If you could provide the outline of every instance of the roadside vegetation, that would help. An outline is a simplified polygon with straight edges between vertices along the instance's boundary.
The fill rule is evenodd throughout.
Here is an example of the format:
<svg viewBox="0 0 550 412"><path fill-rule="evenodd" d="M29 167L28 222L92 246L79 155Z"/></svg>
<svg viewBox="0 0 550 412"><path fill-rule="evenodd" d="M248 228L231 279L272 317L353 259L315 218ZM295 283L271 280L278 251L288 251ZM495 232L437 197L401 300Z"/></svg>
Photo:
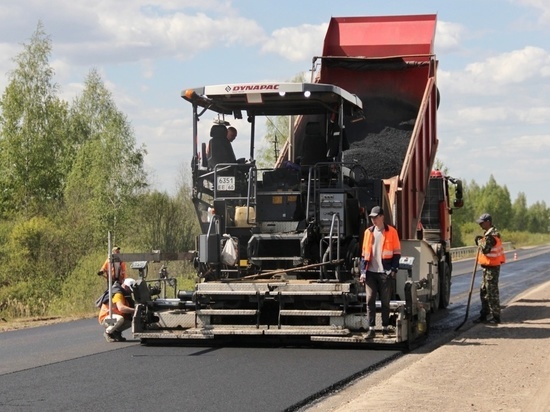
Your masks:
<svg viewBox="0 0 550 412"><path fill-rule="evenodd" d="M83 82L84 90L71 102L62 101L49 61L52 45L41 23L15 59L16 67L8 76L9 83L0 97L0 250L0 318L5 321L23 318L88 316L95 313L94 300L105 290L105 281L96 274L108 254L107 233L112 233L112 241L128 253L156 250L172 252L193 250L199 229L192 203L188 176L184 172L174 177L179 183L175 195L152 190L144 165L146 147L137 147L130 121L116 106L98 71L92 68ZM543 201L528 205L523 192L512 202L506 186L500 186L492 176L482 187L475 182L464 182L464 207L453 212L454 247L473 245L473 238L480 232L475 220L481 213L491 213L505 240L519 247L550 243L550 210ZM167 264L169 276L176 279L178 289L192 290L195 280L195 270L189 262L171 262ZM273 162L284 141L284 132L289 126L276 119L268 128L266 139L274 145L264 156L266 162ZM150 264L148 280L158 278L159 264ZM130 276L137 277L137 273L128 268Z"/></svg>

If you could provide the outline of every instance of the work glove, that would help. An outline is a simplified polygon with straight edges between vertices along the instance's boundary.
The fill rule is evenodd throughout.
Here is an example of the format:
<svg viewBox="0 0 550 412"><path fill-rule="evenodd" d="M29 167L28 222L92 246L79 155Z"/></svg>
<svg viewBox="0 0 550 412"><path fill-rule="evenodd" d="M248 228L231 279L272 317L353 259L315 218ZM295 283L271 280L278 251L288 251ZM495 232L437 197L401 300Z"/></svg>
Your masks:
<svg viewBox="0 0 550 412"><path fill-rule="evenodd" d="M395 269L391 269L386 271L385 270L386 275L392 278L394 278L397 272Z"/></svg>
<svg viewBox="0 0 550 412"><path fill-rule="evenodd" d="M479 242L483 237L479 235L475 237L475 243L477 247L479 244Z"/></svg>

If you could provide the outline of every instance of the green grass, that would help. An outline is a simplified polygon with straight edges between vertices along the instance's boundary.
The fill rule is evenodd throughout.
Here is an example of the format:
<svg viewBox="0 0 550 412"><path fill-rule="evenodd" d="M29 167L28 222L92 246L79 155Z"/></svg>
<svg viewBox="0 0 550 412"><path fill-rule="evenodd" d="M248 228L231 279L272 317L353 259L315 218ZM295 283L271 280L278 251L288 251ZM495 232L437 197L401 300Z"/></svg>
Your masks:
<svg viewBox="0 0 550 412"><path fill-rule="evenodd" d="M102 255L90 257L76 265L72 273L60 284L54 297L48 301L38 298L31 298L39 295L40 285L32 282L16 283L9 287L2 288L0 294L0 317L10 321L17 319L25 319L39 317L94 317L99 310L95 307L95 300L102 294L106 287L106 283L103 277L98 276L97 272L103 261ZM181 262L168 262L166 266L168 270L167 277L176 279L177 290L193 290L195 285L195 271L191 263ZM160 279L159 274L162 264L158 263L150 263L146 279L148 282ZM166 292L166 298L174 298L176 293L173 287L167 287ZM127 276L136 279L140 279L137 271L128 268Z"/></svg>

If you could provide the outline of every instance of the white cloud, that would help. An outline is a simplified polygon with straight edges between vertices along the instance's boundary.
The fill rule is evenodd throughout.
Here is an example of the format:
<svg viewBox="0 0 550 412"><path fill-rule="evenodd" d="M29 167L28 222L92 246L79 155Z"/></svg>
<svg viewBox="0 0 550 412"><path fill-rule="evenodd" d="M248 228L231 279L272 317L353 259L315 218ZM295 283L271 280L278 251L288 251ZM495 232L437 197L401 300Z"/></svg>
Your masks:
<svg viewBox="0 0 550 412"><path fill-rule="evenodd" d="M69 63L86 65L119 62L134 62L149 58L172 57L187 59L208 48L238 44L246 46L256 44L266 37L262 29L255 21L237 15L230 7L231 2L215 1L197 3L193 1L181 2L147 1L129 0L81 2L70 2L66 0L53 0L47 4L43 2L34 0L30 8L28 2L20 3L13 2L8 6L3 4L2 11L7 15L19 16L28 14L25 19L18 18L11 23L4 17L0 34L3 41L21 41L30 37L40 19L47 33L51 33L55 48L54 52L64 55ZM210 11L211 15L204 14L204 10ZM25 25L20 24L21 20L25 21Z"/></svg>
<svg viewBox="0 0 550 412"><path fill-rule="evenodd" d="M492 82L500 85L504 85L512 83L520 83L526 80L540 75L550 67L550 57L547 51L537 47L527 46L520 50L516 50L492 57L482 62L472 63L466 67L466 72L474 78L487 82Z"/></svg>
<svg viewBox="0 0 550 412"><path fill-rule="evenodd" d="M472 107L464 107L457 111L457 120L461 122L468 123L491 122L500 122L508 118L510 114L508 108L504 107L498 107L474 106Z"/></svg>
<svg viewBox="0 0 550 412"><path fill-rule="evenodd" d="M286 59L292 61L298 61L311 60L312 57L321 55L322 51L324 37L328 27L328 23L317 26L306 24L296 27L290 27L279 29L273 32L271 38L262 46L262 51L277 54Z"/></svg>
<svg viewBox="0 0 550 412"><path fill-rule="evenodd" d="M453 145L453 146L458 148L467 146L468 144L467 140L459 136L455 138L453 142L450 143Z"/></svg>
<svg viewBox="0 0 550 412"><path fill-rule="evenodd" d="M514 2L523 5L537 9L538 21L542 26L546 25L546 28L550 21L550 2L547 0L514 0Z"/></svg>
<svg viewBox="0 0 550 412"><path fill-rule="evenodd" d="M102 34L96 38L89 38L83 43L68 42L59 46L62 53L73 57L78 61L89 64L89 57L93 57L94 61L125 62L133 62L145 59L175 57L182 60L187 60L192 58L198 53L217 46L225 46L237 44L252 45L260 41L264 36L262 29L253 21L240 17L211 17L199 12L193 15L178 13L159 17L145 15L138 10L133 10L127 14L115 15L98 13L98 29Z"/></svg>
<svg viewBox="0 0 550 412"><path fill-rule="evenodd" d="M526 123L538 125L547 125L550 121L550 101L549 106L543 107L533 107L522 110L516 112L519 120Z"/></svg>
<svg viewBox="0 0 550 412"><path fill-rule="evenodd" d="M542 48L529 46L520 49L504 53L479 61L468 64L462 71L439 71L438 78L440 85L454 94L493 95L509 95L516 85L539 87L538 80L543 80L550 75L550 53Z"/></svg>
<svg viewBox="0 0 550 412"><path fill-rule="evenodd" d="M548 153L550 153L550 134L545 134L543 135L525 135L506 141L504 148L506 150L511 154L518 154L518 150L522 150L524 154L528 153L527 158L542 158L550 160Z"/></svg>
<svg viewBox="0 0 550 412"><path fill-rule="evenodd" d="M438 20L436 27L435 46L437 54L443 53L447 53L458 50L461 48L462 37L464 32L464 27L458 23L448 22Z"/></svg>

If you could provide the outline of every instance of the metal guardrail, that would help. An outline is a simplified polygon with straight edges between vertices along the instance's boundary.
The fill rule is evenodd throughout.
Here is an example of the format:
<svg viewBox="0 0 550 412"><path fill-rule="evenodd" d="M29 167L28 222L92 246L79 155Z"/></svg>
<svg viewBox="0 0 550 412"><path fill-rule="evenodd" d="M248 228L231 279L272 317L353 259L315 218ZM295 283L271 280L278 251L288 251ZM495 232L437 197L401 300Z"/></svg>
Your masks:
<svg viewBox="0 0 550 412"><path fill-rule="evenodd" d="M465 247L451 248L451 255L452 261L454 261L471 258L475 257L477 250L477 246L469 246ZM514 249L512 242L503 242L502 244L505 252L509 251Z"/></svg>

